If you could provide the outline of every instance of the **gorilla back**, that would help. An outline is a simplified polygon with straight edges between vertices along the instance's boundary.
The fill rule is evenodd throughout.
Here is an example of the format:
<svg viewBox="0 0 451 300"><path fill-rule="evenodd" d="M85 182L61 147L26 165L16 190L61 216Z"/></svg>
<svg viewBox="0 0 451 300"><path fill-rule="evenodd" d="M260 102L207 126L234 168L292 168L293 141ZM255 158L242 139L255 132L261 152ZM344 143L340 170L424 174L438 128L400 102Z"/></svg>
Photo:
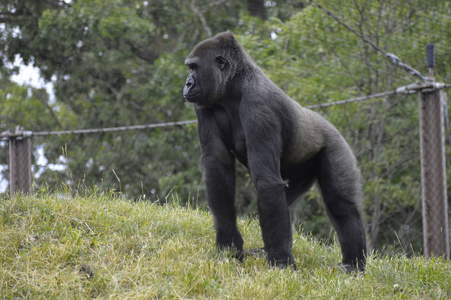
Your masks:
<svg viewBox="0 0 451 300"><path fill-rule="evenodd" d="M319 186L328 215L338 235L343 257L342 263L347 270L365 270L366 240L362 216L362 196L359 171L352 151L336 128L318 114L301 106L289 97L268 78L245 52L231 32L219 34L196 45L185 61L189 71L183 93L185 99L194 104L198 122L198 135L201 147L201 163L208 201L214 219L217 246L221 249L232 248L236 250L240 259L243 249L243 240L236 224L235 197L235 159L247 167L257 191L258 210L265 250L270 265L279 267L296 266L292 254L292 237L289 213L289 205L316 182Z"/></svg>

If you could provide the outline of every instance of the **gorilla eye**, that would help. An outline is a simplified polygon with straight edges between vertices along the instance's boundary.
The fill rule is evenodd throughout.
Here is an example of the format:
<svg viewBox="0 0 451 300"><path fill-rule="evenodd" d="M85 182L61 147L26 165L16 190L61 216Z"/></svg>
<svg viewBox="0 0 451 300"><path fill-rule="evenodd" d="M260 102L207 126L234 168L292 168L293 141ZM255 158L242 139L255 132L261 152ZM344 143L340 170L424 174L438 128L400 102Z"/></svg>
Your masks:
<svg viewBox="0 0 451 300"><path fill-rule="evenodd" d="M198 65L195 63L190 63L189 65L188 63L188 68L192 70L197 70L198 69Z"/></svg>
<svg viewBox="0 0 451 300"><path fill-rule="evenodd" d="M216 61L219 65L220 70L223 70L225 67L225 63L226 65L227 61L223 56L219 55L216 57Z"/></svg>
<svg viewBox="0 0 451 300"><path fill-rule="evenodd" d="M220 64L224 64L228 61L222 56L218 55L216 58L216 62Z"/></svg>

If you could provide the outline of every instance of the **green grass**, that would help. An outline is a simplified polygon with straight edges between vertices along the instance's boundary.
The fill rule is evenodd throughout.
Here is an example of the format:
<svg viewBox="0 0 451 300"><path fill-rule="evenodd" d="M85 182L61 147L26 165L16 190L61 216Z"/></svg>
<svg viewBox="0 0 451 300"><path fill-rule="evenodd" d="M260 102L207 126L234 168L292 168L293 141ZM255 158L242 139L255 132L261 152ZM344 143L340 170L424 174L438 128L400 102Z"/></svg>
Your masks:
<svg viewBox="0 0 451 300"><path fill-rule="evenodd" d="M408 258L402 255L395 257L384 257L374 255L368 259L367 272L363 275L346 275L331 268L338 263L341 255L338 245L324 246L313 238L294 233L294 255L299 271L270 269L264 258L247 258L243 264L231 258L231 253L216 251L214 243L214 232L210 214L193 208L121 200L117 196L97 192L90 196L73 196L49 195L19 196L12 199L0 198L0 298L78 299L91 298L135 299L170 298L224 299L451 299L451 262L440 259ZM262 243L258 220L244 219L239 221L246 249L261 247Z"/></svg>

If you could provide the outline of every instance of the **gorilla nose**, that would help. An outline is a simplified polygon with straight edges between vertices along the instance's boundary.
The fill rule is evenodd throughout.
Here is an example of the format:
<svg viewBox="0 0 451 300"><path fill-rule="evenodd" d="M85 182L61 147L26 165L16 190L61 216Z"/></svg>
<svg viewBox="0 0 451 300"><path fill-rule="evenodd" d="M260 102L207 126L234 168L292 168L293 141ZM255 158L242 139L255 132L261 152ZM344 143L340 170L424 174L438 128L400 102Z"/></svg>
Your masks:
<svg viewBox="0 0 451 300"><path fill-rule="evenodd" d="M195 86L195 84L194 80L191 76L187 79L186 84L186 88L191 89Z"/></svg>

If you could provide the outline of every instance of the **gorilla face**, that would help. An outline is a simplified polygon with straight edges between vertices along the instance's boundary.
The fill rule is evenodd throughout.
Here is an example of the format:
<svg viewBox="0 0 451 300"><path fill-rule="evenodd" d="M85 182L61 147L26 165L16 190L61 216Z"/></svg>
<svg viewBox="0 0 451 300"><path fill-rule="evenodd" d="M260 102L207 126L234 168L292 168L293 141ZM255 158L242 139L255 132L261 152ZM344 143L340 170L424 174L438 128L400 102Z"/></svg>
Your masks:
<svg viewBox="0 0 451 300"><path fill-rule="evenodd" d="M183 95L186 100L194 103L198 102L202 102L203 96L203 91L200 78L199 63L194 60L187 60L185 63L189 69L189 74L186 80L185 86L183 91Z"/></svg>
<svg viewBox="0 0 451 300"><path fill-rule="evenodd" d="M228 62L216 47L217 42L214 38L205 41L197 46L187 58L185 64L189 70L189 74L186 80L185 86L183 91L183 95L186 101L203 106L210 106L215 103L218 102L225 89L225 85L227 76L226 67Z"/></svg>

